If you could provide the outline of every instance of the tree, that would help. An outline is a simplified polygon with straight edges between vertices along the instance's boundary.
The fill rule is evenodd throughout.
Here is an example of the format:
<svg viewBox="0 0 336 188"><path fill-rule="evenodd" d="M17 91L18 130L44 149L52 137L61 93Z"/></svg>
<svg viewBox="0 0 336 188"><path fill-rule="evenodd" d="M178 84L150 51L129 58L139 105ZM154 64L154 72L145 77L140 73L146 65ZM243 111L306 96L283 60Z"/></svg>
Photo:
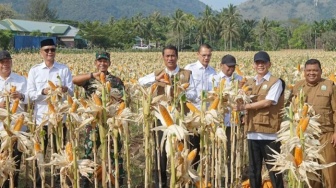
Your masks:
<svg viewBox="0 0 336 188"><path fill-rule="evenodd" d="M259 43L262 48L265 49L266 47L266 42L269 37L269 31L271 27L271 23L265 16L257 26L256 30L254 31L256 31L256 35L257 35L259 39Z"/></svg>
<svg viewBox="0 0 336 188"><path fill-rule="evenodd" d="M170 26L173 31L177 33L177 40L178 46L177 44L178 51L180 48L180 44L181 36L185 30L186 28L187 18L186 20L186 15L182 10L178 9L175 12L174 16L172 17L170 22Z"/></svg>
<svg viewBox="0 0 336 188"><path fill-rule="evenodd" d="M110 30L107 26L107 25L104 26L101 22L97 21L91 22L87 21L79 26L80 30L78 34L88 41L88 46L91 47L100 47L105 49L106 50L111 45L110 41L109 36L111 33L109 32Z"/></svg>
<svg viewBox="0 0 336 188"><path fill-rule="evenodd" d="M244 50L251 50L253 46L253 41L254 43L255 36L253 32L253 31L257 24L257 21L255 20L243 20L242 24L240 28L240 43Z"/></svg>
<svg viewBox="0 0 336 188"><path fill-rule="evenodd" d="M239 24L241 16L238 11L236 6L235 6L231 4L226 8L222 9L221 15L221 23L222 29L221 36L225 39L223 40L229 41L229 50L233 49L232 48L232 41L239 38Z"/></svg>
<svg viewBox="0 0 336 188"><path fill-rule="evenodd" d="M210 43L211 45L211 35L214 33L216 25L216 21L214 15L212 13L212 9L208 6L206 6L205 10L202 14L202 16L200 22L200 32L204 33L205 35L209 37Z"/></svg>
<svg viewBox="0 0 336 188"><path fill-rule="evenodd" d="M307 24L304 24L300 26L293 31L293 35L291 39L289 41L289 45L291 48L302 49L312 48L313 47L312 36L312 28L311 26Z"/></svg>
<svg viewBox="0 0 336 188"><path fill-rule="evenodd" d="M11 41L13 37L13 33L11 31L7 30L0 30L0 39L1 37L0 43L0 47L4 49L5 50L7 50L9 47Z"/></svg>
<svg viewBox="0 0 336 188"><path fill-rule="evenodd" d="M28 8L27 17L32 20L37 21L45 21L56 20L58 17L56 9L50 9L49 6L50 0L30 0Z"/></svg>
<svg viewBox="0 0 336 188"><path fill-rule="evenodd" d="M15 10L13 10L10 4L0 4L0 20L7 19L7 18L12 19L10 18L15 18L19 15L18 14Z"/></svg>

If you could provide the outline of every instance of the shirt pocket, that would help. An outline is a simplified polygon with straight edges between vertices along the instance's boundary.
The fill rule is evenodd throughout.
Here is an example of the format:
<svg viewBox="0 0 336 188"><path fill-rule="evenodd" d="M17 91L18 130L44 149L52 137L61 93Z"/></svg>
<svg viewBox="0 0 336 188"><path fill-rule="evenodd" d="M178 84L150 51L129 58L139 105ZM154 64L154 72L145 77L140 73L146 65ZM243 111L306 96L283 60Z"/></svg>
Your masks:
<svg viewBox="0 0 336 188"><path fill-rule="evenodd" d="M267 111L259 111L255 117L253 117L253 123L257 124L266 125L270 125L270 115L269 113L271 112Z"/></svg>

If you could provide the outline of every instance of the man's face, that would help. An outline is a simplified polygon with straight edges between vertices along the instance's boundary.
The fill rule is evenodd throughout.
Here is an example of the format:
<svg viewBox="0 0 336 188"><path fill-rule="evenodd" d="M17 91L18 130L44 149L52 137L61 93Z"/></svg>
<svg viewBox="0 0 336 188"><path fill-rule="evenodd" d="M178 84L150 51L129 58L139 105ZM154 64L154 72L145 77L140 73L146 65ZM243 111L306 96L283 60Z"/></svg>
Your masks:
<svg viewBox="0 0 336 188"><path fill-rule="evenodd" d="M220 66L221 70L226 76L231 77L232 75L235 70L235 65L231 66L229 66L225 64L221 64Z"/></svg>
<svg viewBox="0 0 336 188"><path fill-rule="evenodd" d="M0 61L0 71L1 75L4 75L9 76L10 72L11 74L12 63L12 59L4 59Z"/></svg>
<svg viewBox="0 0 336 188"><path fill-rule="evenodd" d="M322 71L318 64L307 64L305 67L304 73L305 77L305 79L308 83L313 84L314 84L321 80Z"/></svg>
<svg viewBox="0 0 336 188"><path fill-rule="evenodd" d="M56 49L54 45L50 45L52 46L44 46L40 49L40 53L44 60L47 61L54 61L56 52Z"/></svg>
<svg viewBox="0 0 336 188"><path fill-rule="evenodd" d="M177 60L178 58L176 54L175 50L169 49L165 49L164 51L163 58L165 65L167 68L167 69L172 71L176 69L177 65Z"/></svg>
<svg viewBox="0 0 336 188"><path fill-rule="evenodd" d="M207 67L210 62L212 53L212 50L208 48L202 47L201 48L197 54L198 55L198 59L203 66L206 67Z"/></svg>
<svg viewBox="0 0 336 188"><path fill-rule="evenodd" d="M106 72L107 71L109 66L110 66L110 61L106 59L102 58L98 59L95 61L95 63L96 67L98 71L102 72Z"/></svg>
<svg viewBox="0 0 336 188"><path fill-rule="evenodd" d="M254 61L254 66L253 66L256 71L258 75L262 75L263 76L267 74L269 69L271 65L271 62L257 61L255 63Z"/></svg>

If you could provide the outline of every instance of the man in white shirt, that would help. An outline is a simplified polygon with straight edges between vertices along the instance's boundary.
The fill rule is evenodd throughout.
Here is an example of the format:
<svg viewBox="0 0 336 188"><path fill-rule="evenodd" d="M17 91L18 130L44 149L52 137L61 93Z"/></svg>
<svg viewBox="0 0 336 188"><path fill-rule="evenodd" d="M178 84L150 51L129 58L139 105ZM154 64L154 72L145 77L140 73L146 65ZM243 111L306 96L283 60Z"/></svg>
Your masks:
<svg viewBox="0 0 336 188"><path fill-rule="evenodd" d="M198 59L196 62L189 64L185 66L185 69L192 71L192 76L195 83L195 85L197 93L197 97L194 103L195 107L201 110L201 97L202 91L208 91L212 90L212 83L209 78L214 75L216 74L216 72L214 68L209 65L211 60L212 52L212 47L208 44L202 44L201 46L200 44L197 54ZM190 150L197 149L197 154L193 162L193 166L196 170L197 168L199 163L198 162L200 158L199 154L200 148L200 139L199 135L194 135L189 137L190 139L191 147L190 145Z"/></svg>
<svg viewBox="0 0 336 188"><path fill-rule="evenodd" d="M60 85L58 75L61 79L62 85L62 92L68 92L72 97L73 93L73 89L72 76L70 69L66 65L59 63L55 61L56 52L56 48L55 43L53 39L46 39L41 41L40 55L41 55L44 61L41 63L36 65L31 68L28 74L28 84L27 88L28 92L28 95L33 102L34 100L34 116L36 119L36 124L40 125L44 117L44 113L48 113L48 105L46 99L46 97L50 89L48 84L48 80L52 81L56 85ZM45 146L44 147L44 151L45 153L47 148L48 142L48 135L49 134L45 134L44 139ZM47 125L42 125L44 129L47 133ZM65 125L63 130L65 133Z"/></svg>
<svg viewBox="0 0 336 188"><path fill-rule="evenodd" d="M270 148L280 153L280 147L281 143L275 141L277 138L277 132L280 128L282 117L281 111L284 107L284 94L285 85L282 80L271 75L269 69L271 66L271 62L268 53L261 51L254 55L254 62L253 66L257 74L254 78L248 80L246 84L252 89L247 92L248 95L254 95L253 102L248 104L243 104L235 106L235 110L247 110L245 125L246 124L248 144L249 160L249 179L251 188L260 188L262 183L261 173L263 161L274 159L269 154L273 154ZM270 170L269 175L273 187L280 188L284 188L282 174ZM272 169L272 165L266 165L268 170Z"/></svg>
<svg viewBox="0 0 336 188"><path fill-rule="evenodd" d="M170 80L170 84L174 79L171 77L177 76L182 85L184 83L189 83L189 86L186 91L186 98L191 101L193 101L196 99L197 95L193 79L191 75L191 71L180 68L177 64L178 56L178 49L174 46L166 46L162 51L162 55L164 63L166 67L139 79L140 85L148 87L155 83L155 82L159 83L157 89L159 94L157 95L164 94L164 85L169 83L164 79L164 75L168 73ZM160 188L159 175L160 172L162 188L165 188L169 186L167 183L167 175L166 171L167 159L166 151L163 149L160 153L159 161L160 163L160 169L158 166L157 156L155 156L155 167L156 172L154 173L155 179L155 187ZM160 149L160 142L162 138L162 134L161 130L158 134L159 139L159 143L155 143L156 147Z"/></svg>
<svg viewBox="0 0 336 188"><path fill-rule="evenodd" d="M2 50L4 51L0 51L0 89L1 93L0 98L0 108L7 109L6 98L3 94L10 92L10 110L15 98L20 100L19 106L16 113L24 112L25 105L27 102L28 97L26 97L27 83L25 77L19 75L13 72L12 71L12 66L13 64L11 55L8 51ZM22 152L19 151L17 147L17 141L12 148L14 149L12 155L16 161L16 170L14 176L14 187L18 187L18 181L20 169L21 158ZM9 182L7 179L2 187L9 187ZM4 129L2 121L0 121L0 130ZM26 131L26 125L20 130L22 131ZM11 87L16 87L15 91L11 91Z"/></svg>

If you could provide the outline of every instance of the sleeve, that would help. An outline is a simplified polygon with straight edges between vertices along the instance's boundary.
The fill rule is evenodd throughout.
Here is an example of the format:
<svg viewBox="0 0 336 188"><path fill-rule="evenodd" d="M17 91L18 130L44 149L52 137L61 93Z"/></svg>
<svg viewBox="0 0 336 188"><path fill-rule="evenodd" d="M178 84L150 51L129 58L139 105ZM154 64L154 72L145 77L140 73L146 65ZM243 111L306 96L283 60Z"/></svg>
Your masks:
<svg viewBox="0 0 336 188"><path fill-rule="evenodd" d="M271 100L273 105L276 105L278 102L278 100L281 94L283 89L282 87L282 83L280 79L272 85L265 99L270 100Z"/></svg>
<svg viewBox="0 0 336 188"><path fill-rule="evenodd" d="M189 86L186 91L186 98L191 101L195 101L197 97L197 92L194 81L192 76L190 74L189 85Z"/></svg>
<svg viewBox="0 0 336 188"><path fill-rule="evenodd" d="M64 72L65 72L64 79L65 77L63 85L66 86L67 86L68 90L68 92L72 97L74 93L74 88L72 80L72 74L69 68L67 67Z"/></svg>
<svg viewBox="0 0 336 188"><path fill-rule="evenodd" d="M333 89L331 99L331 106L333 114L334 132L335 134L336 132L336 86L334 85L333 84Z"/></svg>
<svg viewBox="0 0 336 188"><path fill-rule="evenodd" d="M156 74L153 73L149 74L141 78L138 79L140 80L138 80L141 86L149 87L150 86L155 82L155 75Z"/></svg>
<svg viewBox="0 0 336 188"><path fill-rule="evenodd" d="M35 80L35 68L31 68L28 74L27 87L27 93L29 97L32 101L41 100L42 100L44 96L42 94L42 89L44 88L39 89L37 88Z"/></svg>

